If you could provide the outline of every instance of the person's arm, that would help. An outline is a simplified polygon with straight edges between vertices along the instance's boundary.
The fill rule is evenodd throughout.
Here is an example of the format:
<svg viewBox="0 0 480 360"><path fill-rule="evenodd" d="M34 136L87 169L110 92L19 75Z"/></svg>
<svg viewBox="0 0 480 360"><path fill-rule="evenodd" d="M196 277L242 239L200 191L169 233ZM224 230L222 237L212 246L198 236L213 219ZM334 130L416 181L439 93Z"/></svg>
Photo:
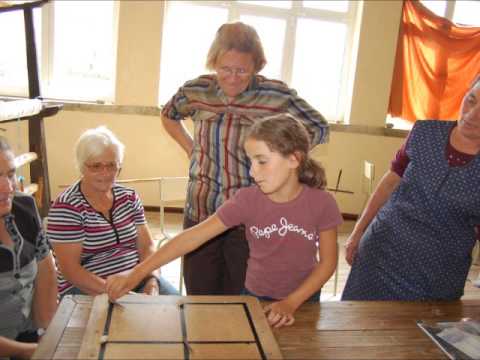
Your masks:
<svg viewBox="0 0 480 360"><path fill-rule="evenodd" d="M270 325L276 328L283 326L288 326L293 324L295 320L294 314L297 309L327 282L334 272L337 264L337 254L338 250L337 243L337 228L336 227L320 232L319 261L311 273L298 288L281 301L275 302L265 307L264 311L267 313L267 319Z"/></svg>
<svg viewBox="0 0 480 360"><path fill-rule="evenodd" d="M191 135L187 130L183 123L183 121L179 121L173 120L169 118L164 115L161 115L162 123L164 127L167 132L183 149L186 153L189 158L191 156L193 148L193 139Z"/></svg>
<svg viewBox="0 0 480 360"><path fill-rule="evenodd" d="M66 280L86 294L91 295L97 295L105 293L105 280L84 268L81 264L81 256L83 247L82 242L66 243L55 242L52 243L56 256L58 266Z"/></svg>
<svg viewBox="0 0 480 360"><path fill-rule="evenodd" d="M33 318L37 327L42 328L47 328L55 313L57 308L57 294L58 296L56 273L53 257L51 253L38 263L38 272L35 281L33 303L32 305L33 309Z"/></svg>
<svg viewBox="0 0 480 360"><path fill-rule="evenodd" d="M401 178L398 174L391 170L389 170L382 178L368 201L366 206L355 226L351 234L347 240L346 247L346 260L351 266L360 240L364 232L379 210L387 201L391 195L396 189L400 183Z"/></svg>
<svg viewBox="0 0 480 360"><path fill-rule="evenodd" d="M137 246L139 257L140 263L146 259L151 255L155 253L155 245L150 232L147 224L136 225L137 231ZM159 269L153 271L147 275L148 280L146 281L143 292L149 295L158 295L159 291L157 279L160 275Z"/></svg>
<svg viewBox="0 0 480 360"><path fill-rule="evenodd" d="M224 232L227 228L216 214L215 214L202 222L184 231L173 238L153 254L139 264L131 271L113 275L108 277L106 287L110 300L114 301L125 294L132 289L144 278L155 269L179 257L196 249L214 237Z"/></svg>
<svg viewBox="0 0 480 360"><path fill-rule="evenodd" d="M319 144L327 143L329 139L329 124L325 117L302 98L298 96L295 90L290 89L291 95L290 102L288 108L288 112L301 121L306 128L310 135L311 147L312 148Z"/></svg>
<svg viewBox="0 0 480 360"><path fill-rule="evenodd" d="M30 359L37 347L37 343L26 343L20 342L4 337L0 336L0 358L8 358L10 357L24 359Z"/></svg>

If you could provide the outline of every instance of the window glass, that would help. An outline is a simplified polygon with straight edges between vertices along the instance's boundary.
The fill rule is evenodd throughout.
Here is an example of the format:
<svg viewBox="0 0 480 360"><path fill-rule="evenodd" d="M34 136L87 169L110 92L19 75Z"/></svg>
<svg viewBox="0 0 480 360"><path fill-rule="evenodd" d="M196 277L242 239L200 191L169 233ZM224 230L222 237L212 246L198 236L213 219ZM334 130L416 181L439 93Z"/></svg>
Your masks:
<svg viewBox="0 0 480 360"><path fill-rule="evenodd" d="M300 95L331 121L336 120L338 113L338 103L340 92L346 34L347 28L345 24L300 18L297 25L296 44L294 58L292 86L298 90ZM321 52L319 48L315 44L321 44ZM314 39L311 38L314 33Z"/></svg>
<svg viewBox="0 0 480 360"><path fill-rule="evenodd" d="M284 43L285 25L285 20L276 18L271 18L255 16L241 16L240 20L245 23L253 26L256 30L262 42L267 62L266 66L261 72L261 74L267 77L277 79L281 79L281 71Z"/></svg>
<svg viewBox="0 0 480 360"><path fill-rule="evenodd" d="M443 17L445 17L446 5L447 5L445 0L422 0L421 3L431 11L437 15Z"/></svg>
<svg viewBox="0 0 480 360"><path fill-rule="evenodd" d="M23 11L12 11L10 12L0 13L0 42L1 46L0 57L0 94L5 95L9 95L28 96L28 81L27 66L25 46L25 32Z"/></svg>
<svg viewBox="0 0 480 360"><path fill-rule="evenodd" d="M471 1L463 0L461 1L456 1L454 9L453 19L452 19L455 23L463 25L472 26L480 26L480 1Z"/></svg>
<svg viewBox="0 0 480 360"><path fill-rule="evenodd" d="M309 8L325 10L340 12L344 12L348 11L349 2L347 1L329 0L324 0L320 1L316 0L303 0L303 6Z"/></svg>
<svg viewBox="0 0 480 360"><path fill-rule="evenodd" d="M160 83L159 100L162 105L166 103L185 82L208 72L205 67L208 50L220 25L226 22L228 14L226 9L204 6L197 6L181 2L168 2L166 21L163 30L160 76Z"/></svg>
<svg viewBox="0 0 480 360"><path fill-rule="evenodd" d="M22 10L0 13L0 95L9 96L17 96L28 97L28 77L26 47L24 14ZM35 38L39 70L39 75L41 72L41 8L33 8L33 14Z"/></svg>
<svg viewBox="0 0 480 360"><path fill-rule="evenodd" d="M114 30L114 1L54 1L54 15L53 60L47 96L54 97L84 99L89 100L112 99L113 95L114 63Z"/></svg>
<svg viewBox="0 0 480 360"><path fill-rule="evenodd" d="M282 0L278 1L278 0L273 1L253 0L240 0L239 3L242 3L251 5L264 6L280 8L291 8L292 4L291 5L292 1Z"/></svg>

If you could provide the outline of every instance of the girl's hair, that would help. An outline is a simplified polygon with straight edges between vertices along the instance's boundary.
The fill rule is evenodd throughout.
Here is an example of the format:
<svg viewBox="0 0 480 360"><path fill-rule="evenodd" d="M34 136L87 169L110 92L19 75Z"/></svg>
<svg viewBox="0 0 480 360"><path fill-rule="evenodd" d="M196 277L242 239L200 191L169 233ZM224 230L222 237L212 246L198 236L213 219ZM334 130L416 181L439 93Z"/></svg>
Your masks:
<svg viewBox="0 0 480 360"><path fill-rule="evenodd" d="M311 187L324 189L326 185L326 179L324 167L319 163L309 157L310 143L310 137L306 129L302 123L291 115L286 113L276 115L267 117L254 123L249 130L245 139L254 139L260 141L264 141L271 150L279 153L285 157L293 154L299 162L298 175L299 181Z"/></svg>
<svg viewBox="0 0 480 360"><path fill-rule="evenodd" d="M262 70L266 63L266 59L260 39L256 31L252 26L239 22L234 23L226 23L220 26L212 43L207 56L206 67L210 70L214 70L219 57L231 50L235 50L239 52L251 54L254 62L255 74Z"/></svg>
<svg viewBox="0 0 480 360"><path fill-rule="evenodd" d="M81 173L85 163L89 158L99 156L108 148L112 148L116 155L116 159L118 163L122 163L124 156L124 144L115 136L113 132L108 129L104 126L102 126L95 128L86 130L79 138L75 146L76 162L77 168Z"/></svg>

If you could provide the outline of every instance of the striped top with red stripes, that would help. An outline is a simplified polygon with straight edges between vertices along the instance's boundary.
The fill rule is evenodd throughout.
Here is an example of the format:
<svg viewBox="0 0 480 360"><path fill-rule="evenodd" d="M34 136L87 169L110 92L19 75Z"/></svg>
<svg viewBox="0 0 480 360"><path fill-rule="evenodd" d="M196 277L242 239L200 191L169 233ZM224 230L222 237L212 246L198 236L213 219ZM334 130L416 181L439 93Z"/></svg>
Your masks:
<svg viewBox="0 0 480 360"><path fill-rule="evenodd" d="M110 213L110 220L91 206L81 191L79 181L63 192L56 200L51 207L48 215L47 234L49 241L61 243L82 243L81 265L87 270L103 278L109 275L121 272L134 267L139 261L139 255L137 249L137 231L136 226L146 223L143 206L138 196L134 190L115 184L112 189L113 197L113 203ZM58 281L59 293L63 294L73 287L58 270Z"/></svg>
<svg viewBox="0 0 480 360"><path fill-rule="evenodd" d="M314 109L293 90L281 81L271 80L259 75L254 76L246 90L232 99L227 98L218 84L216 75L205 75L185 83L163 108L162 115L173 120L179 121L189 117L194 121L194 143L189 172L189 181L185 211L187 217L193 221L201 221L214 213L219 206L232 196L239 188L251 185L252 180L249 174L250 163L243 148L243 143L247 129L254 122L266 116L281 113L289 113L302 121L311 135L312 145L327 142L329 132L328 123L320 113Z"/></svg>

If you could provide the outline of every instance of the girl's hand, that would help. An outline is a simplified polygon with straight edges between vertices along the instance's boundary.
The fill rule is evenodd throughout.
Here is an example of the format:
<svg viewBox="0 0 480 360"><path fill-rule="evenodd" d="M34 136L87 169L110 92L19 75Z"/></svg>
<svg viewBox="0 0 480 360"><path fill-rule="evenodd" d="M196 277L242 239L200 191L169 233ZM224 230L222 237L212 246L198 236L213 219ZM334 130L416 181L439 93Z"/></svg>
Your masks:
<svg viewBox="0 0 480 360"><path fill-rule="evenodd" d="M143 289L143 293L147 295L154 296L159 295L159 290L158 283L156 278L150 278L145 284L144 288Z"/></svg>
<svg viewBox="0 0 480 360"><path fill-rule="evenodd" d="M288 326L292 325L295 321L295 319L293 315L296 309L285 300L282 300L268 305L264 308L264 312L267 318L269 325L275 328L279 328L283 326Z"/></svg>
<svg viewBox="0 0 480 360"><path fill-rule="evenodd" d="M106 281L106 291L111 302L115 302L117 299L126 294L136 286L131 280L128 272L123 272L113 275L109 276Z"/></svg>
<svg viewBox="0 0 480 360"><path fill-rule="evenodd" d="M348 264L351 266L355 257L362 234L357 235L356 233L352 233L347 240L347 241L345 245L345 252L346 250L345 258Z"/></svg>

